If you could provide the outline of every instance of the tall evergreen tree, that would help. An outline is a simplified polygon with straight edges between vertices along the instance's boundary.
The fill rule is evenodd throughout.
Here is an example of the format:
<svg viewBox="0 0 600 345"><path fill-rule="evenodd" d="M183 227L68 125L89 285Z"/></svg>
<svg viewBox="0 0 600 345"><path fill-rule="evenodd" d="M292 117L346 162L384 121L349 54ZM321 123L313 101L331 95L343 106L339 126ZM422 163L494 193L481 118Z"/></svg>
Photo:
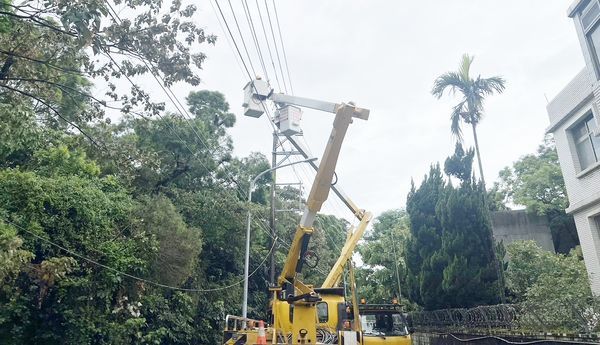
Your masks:
<svg viewBox="0 0 600 345"><path fill-rule="evenodd" d="M473 180L464 180L459 187L447 186L444 197L440 200L436 209L436 214L440 221L443 229L442 246L439 253L447 261L443 271L442 289L444 290L445 302L444 307L470 307L478 305L494 304L499 302L499 291L493 240L490 234L492 230L484 199L485 195L482 185L475 184Z"/></svg>
<svg viewBox="0 0 600 345"><path fill-rule="evenodd" d="M428 310L453 307L470 307L478 305L499 303L500 298L494 245L483 184L477 184L472 174L473 150L465 151L459 143L454 154L445 161L445 171L447 175L458 178L460 182L458 187L453 186L451 182L446 183L438 166L432 167L429 174L418 189L413 188L406 203L410 219L412 236L407 249L407 262L410 272L411 298Z"/></svg>
<svg viewBox="0 0 600 345"><path fill-rule="evenodd" d="M410 220L411 237L407 245L406 260L409 273L408 279L409 293L410 298L417 303L429 309L434 309L442 305L443 298L442 289L442 271L444 264L437 254L441 248L442 227L436 215L436 206L443 195L445 183L439 165L431 166L429 175L425 177L418 189L413 185L407 201L407 210Z"/></svg>

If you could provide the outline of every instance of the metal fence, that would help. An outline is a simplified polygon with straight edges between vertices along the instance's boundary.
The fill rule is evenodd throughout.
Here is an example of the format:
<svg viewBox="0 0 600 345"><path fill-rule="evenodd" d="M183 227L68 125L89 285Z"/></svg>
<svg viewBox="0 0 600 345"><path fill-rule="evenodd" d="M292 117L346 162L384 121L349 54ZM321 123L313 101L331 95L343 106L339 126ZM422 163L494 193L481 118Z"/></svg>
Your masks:
<svg viewBox="0 0 600 345"><path fill-rule="evenodd" d="M552 332L591 333L600 331L600 306L595 299L585 303L550 308L546 305L516 304L504 304L488 306L481 306L467 309L461 308L414 312L409 314L409 321L415 329L443 330L457 332L503 330L537 332Z"/></svg>

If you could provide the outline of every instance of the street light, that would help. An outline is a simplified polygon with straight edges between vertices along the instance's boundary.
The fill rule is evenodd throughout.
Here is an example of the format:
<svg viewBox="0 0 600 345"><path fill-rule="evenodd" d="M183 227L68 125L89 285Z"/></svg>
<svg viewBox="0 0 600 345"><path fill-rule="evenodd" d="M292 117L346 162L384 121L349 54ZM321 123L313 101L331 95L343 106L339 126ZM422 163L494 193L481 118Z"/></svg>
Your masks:
<svg viewBox="0 0 600 345"><path fill-rule="evenodd" d="M251 220L251 211L252 210L248 209L247 223L246 240L245 260L244 277L244 288L243 301L242 318L247 319L247 308L248 290L249 260L250 242ZM251 202L252 191L257 180L265 174L275 170L281 168L301 163L314 161L318 158L315 157L284 164L281 164L266 170L260 173L255 177L251 180L248 192L248 202Z"/></svg>

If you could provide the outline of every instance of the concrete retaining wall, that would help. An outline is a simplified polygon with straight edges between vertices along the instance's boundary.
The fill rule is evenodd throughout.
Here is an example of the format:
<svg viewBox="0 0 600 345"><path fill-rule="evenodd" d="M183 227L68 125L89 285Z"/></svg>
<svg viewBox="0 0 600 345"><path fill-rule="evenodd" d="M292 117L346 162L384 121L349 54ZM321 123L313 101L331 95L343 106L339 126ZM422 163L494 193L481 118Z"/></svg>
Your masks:
<svg viewBox="0 0 600 345"><path fill-rule="evenodd" d="M504 245L517 241L528 240L533 240L544 249L555 253L551 232L546 217L540 216L526 212L526 210L511 210L509 211L500 211L492 213L492 223L494 238L498 241L503 241Z"/></svg>

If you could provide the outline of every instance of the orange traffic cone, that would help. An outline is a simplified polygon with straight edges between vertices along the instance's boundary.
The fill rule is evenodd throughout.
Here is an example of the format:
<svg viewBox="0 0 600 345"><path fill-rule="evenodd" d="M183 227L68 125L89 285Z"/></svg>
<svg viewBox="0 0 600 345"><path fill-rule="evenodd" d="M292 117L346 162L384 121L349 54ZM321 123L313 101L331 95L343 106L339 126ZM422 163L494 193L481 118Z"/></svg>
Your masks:
<svg viewBox="0 0 600 345"><path fill-rule="evenodd" d="M264 322L261 320L260 319L258 330L257 345L265 345L267 344L266 339L266 335L264 326Z"/></svg>

